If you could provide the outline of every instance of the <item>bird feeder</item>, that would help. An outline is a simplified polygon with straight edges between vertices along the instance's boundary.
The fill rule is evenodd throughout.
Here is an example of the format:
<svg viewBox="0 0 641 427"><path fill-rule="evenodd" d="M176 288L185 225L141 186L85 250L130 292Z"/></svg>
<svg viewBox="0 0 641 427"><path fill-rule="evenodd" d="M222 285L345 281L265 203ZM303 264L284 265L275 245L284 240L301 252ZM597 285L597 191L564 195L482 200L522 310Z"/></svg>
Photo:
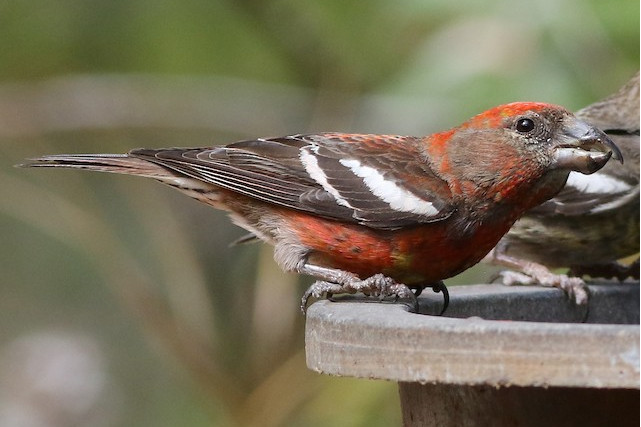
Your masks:
<svg viewBox="0 0 641 427"><path fill-rule="evenodd" d="M588 306L575 306L560 290L531 287L507 287L499 285L478 285L451 287L451 304L443 317L430 314L439 312L442 301L437 294L419 297L419 313L411 313L406 305L395 303L371 303L350 299L338 301L318 301L308 309L306 328L306 355L308 368L324 374L396 381L399 387L404 426L519 425L527 426L580 425L639 425L639 282L625 283L603 283L590 286L590 302Z"/></svg>

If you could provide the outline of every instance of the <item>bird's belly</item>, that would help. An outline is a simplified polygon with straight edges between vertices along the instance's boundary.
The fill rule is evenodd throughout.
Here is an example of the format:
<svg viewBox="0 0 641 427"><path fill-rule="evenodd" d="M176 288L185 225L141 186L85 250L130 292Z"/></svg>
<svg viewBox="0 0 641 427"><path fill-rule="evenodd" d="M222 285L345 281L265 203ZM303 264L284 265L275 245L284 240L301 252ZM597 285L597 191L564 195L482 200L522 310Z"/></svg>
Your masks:
<svg viewBox="0 0 641 427"><path fill-rule="evenodd" d="M509 229L509 224L500 230L494 229L489 233L485 227L478 227L476 231L469 233L463 238L442 223L426 224L402 230L376 230L363 226L343 223L305 215L297 215L291 218L296 223L298 237L301 243L310 249L309 261L315 264L348 271L354 273L363 278L382 273L400 282L410 285L415 283L434 282L453 276L479 262L495 245L503 234Z"/></svg>

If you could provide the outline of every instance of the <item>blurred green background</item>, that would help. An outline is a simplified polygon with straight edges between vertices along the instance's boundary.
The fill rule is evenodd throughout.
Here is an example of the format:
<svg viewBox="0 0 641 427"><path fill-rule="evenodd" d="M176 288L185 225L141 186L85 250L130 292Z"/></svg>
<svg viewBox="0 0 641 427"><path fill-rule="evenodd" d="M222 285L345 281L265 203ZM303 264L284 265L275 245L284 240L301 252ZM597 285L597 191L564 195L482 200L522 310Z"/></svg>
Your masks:
<svg viewBox="0 0 641 427"><path fill-rule="evenodd" d="M15 169L24 158L52 153L123 152L136 147L202 146L255 137L330 130L421 135L451 127L493 105L520 100L553 102L575 110L616 90L639 68L639 2L631 0L452 1L236 0L60 0L0 1L0 234L1 301L0 305L0 426L212 426L387 426L400 424L399 400L393 383L320 376L305 369L303 318L298 312L299 296L311 280L281 273L271 258L271 248L255 245L227 247L244 232L231 225L224 215L149 180L69 171ZM487 281L490 271L478 266L447 284Z"/></svg>

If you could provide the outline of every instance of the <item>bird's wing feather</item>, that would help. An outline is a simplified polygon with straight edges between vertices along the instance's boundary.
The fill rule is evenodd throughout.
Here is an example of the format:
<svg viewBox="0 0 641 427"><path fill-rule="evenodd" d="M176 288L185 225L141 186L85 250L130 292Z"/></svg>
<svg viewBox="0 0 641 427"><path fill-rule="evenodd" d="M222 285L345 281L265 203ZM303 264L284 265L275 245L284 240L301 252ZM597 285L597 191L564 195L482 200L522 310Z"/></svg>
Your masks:
<svg viewBox="0 0 641 427"><path fill-rule="evenodd" d="M134 150L128 155L151 161L180 173L267 203L304 211L333 219L361 224L378 229L392 229L440 220L449 216L453 210L448 185L430 169L418 147L417 140L410 137L401 137L365 135L320 134L316 135L296 135L279 138L242 141L223 147L199 149Z"/></svg>
<svg viewBox="0 0 641 427"><path fill-rule="evenodd" d="M560 214L566 216L595 214L617 209L626 204L638 199L639 191L639 182L633 179L625 180L613 174L599 173L588 175L571 172L565 185L561 192L551 199L531 210L532 213L543 216Z"/></svg>

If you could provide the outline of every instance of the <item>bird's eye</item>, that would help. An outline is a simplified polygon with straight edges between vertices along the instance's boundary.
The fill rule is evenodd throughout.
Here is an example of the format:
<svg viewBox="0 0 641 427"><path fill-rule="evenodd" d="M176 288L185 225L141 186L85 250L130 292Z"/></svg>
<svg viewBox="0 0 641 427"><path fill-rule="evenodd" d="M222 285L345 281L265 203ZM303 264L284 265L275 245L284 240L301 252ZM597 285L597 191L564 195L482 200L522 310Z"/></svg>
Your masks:
<svg viewBox="0 0 641 427"><path fill-rule="evenodd" d="M535 124L533 120L528 118L522 118L517 121L516 125L516 129L518 132L525 133L531 132L535 128Z"/></svg>

